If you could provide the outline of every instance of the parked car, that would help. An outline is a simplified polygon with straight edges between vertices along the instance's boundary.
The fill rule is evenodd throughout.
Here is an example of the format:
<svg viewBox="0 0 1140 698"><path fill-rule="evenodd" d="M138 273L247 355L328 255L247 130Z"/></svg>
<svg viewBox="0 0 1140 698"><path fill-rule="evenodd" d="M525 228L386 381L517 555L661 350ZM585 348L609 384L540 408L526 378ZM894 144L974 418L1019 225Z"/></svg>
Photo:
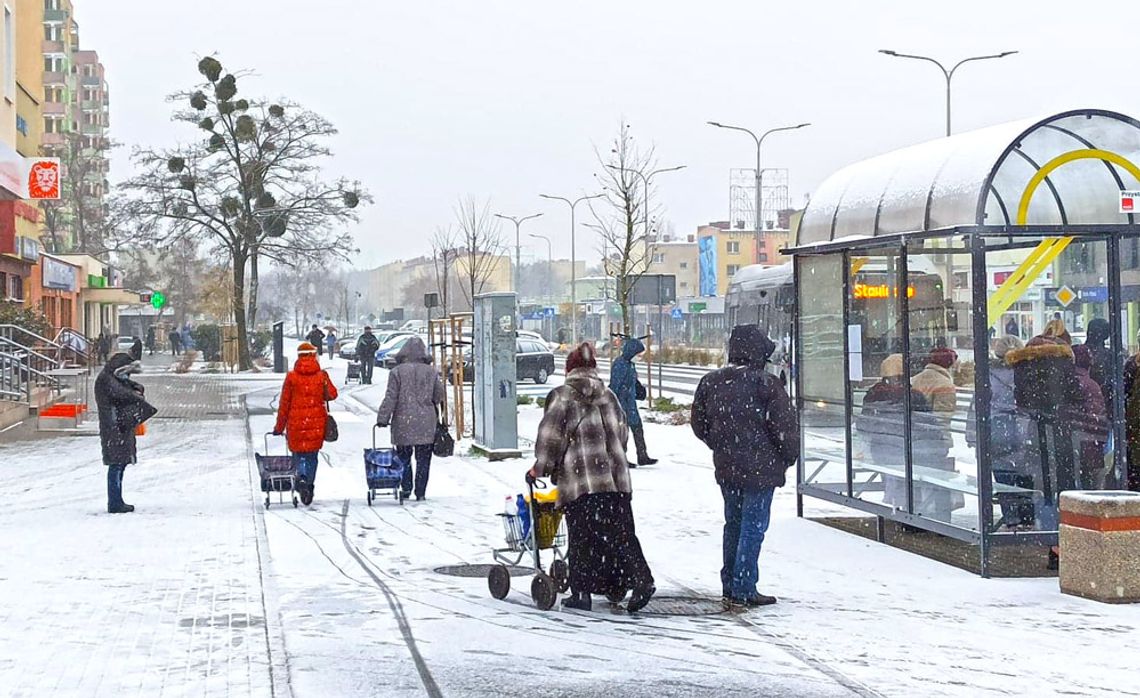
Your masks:
<svg viewBox="0 0 1140 698"><path fill-rule="evenodd" d="M129 351L137 340L132 336L124 336L120 335L117 339L116 346L117 351L125 352Z"/></svg>
<svg viewBox="0 0 1140 698"><path fill-rule="evenodd" d="M416 335L411 334L397 336L390 339L386 342L382 343L376 354L376 365L382 368L391 369L396 365L396 357L398 353L409 340ZM427 343L425 338L424 342Z"/></svg>
<svg viewBox="0 0 1140 698"><path fill-rule="evenodd" d="M559 346L555 343L548 342L542 335L537 332L526 330L517 330L516 334L520 338L533 339L549 349L553 350Z"/></svg>
<svg viewBox="0 0 1140 698"><path fill-rule="evenodd" d="M521 336L516 341L516 380L520 382L524 380L532 380L537 384L544 384L555 371L555 358L553 353L541 339L533 339L529 337ZM464 355L464 382L473 382L475 371L471 352L467 351Z"/></svg>
<svg viewBox="0 0 1140 698"><path fill-rule="evenodd" d="M356 359L356 346L358 339L357 337L351 337L338 341L339 350L338 351L338 357L352 361Z"/></svg>

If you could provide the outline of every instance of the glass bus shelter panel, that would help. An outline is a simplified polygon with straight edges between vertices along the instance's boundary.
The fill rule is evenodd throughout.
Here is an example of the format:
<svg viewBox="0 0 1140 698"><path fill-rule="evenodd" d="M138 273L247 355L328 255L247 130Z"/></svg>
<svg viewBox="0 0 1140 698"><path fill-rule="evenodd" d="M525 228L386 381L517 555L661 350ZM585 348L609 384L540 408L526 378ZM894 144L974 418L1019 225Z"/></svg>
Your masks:
<svg viewBox="0 0 1140 698"><path fill-rule="evenodd" d="M847 352L849 392L852 402L852 495L866 501L906 509L905 489L896 485L905 482L907 441L905 436L907 379L905 375L903 319L904 296L910 291L902 282L900 246L851 253L851 288L847 298Z"/></svg>
<svg viewBox="0 0 1140 698"><path fill-rule="evenodd" d="M910 512L918 516L976 531L979 527L978 490L978 465L974 445L976 431L970 414L976 407L974 399L974 346L972 328L972 258L960 238L919 242L908 246L908 286L915 290L908 304L911 403L909 440L911 452ZM886 489L890 505L906 510L907 482L896 481Z"/></svg>
<svg viewBox="0 0 1140 698"><path fill-rule="evenodd" d="M847 493L846 461L847 456L846 384L844 374L844 255L802 256L796 259L799 274L798 301L799 374L802 393L799 399L802 408L800 416L804 451L804 482L839 493Z"/></svg>

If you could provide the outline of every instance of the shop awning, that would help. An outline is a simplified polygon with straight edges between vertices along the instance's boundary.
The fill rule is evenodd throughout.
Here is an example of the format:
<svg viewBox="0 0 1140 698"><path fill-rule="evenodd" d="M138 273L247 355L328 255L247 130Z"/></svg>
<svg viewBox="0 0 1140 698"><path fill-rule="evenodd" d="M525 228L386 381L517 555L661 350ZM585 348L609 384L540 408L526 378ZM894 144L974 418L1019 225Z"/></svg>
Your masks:
<svg viewBox="0 0 1140 698"><path fill-rule="evenodd" d="M86 288L81 291L80 297L82 301L91 302L124 305L132 305L142 303L139 293L120 288Z"/></svg>
<svg viewBox="0 0 1140 698"><path fill-rule="evenodd" d="M815 192L803 216L795 246L810 245L854 236L873 237L967 226L1053 226L1135 224L1132 213L1121 213L1121 190L1140 190L1140 121L1104 110L1086 109L1062 113L1042 119L1011 122L901 149L848 166L832 175Z"/></svg>

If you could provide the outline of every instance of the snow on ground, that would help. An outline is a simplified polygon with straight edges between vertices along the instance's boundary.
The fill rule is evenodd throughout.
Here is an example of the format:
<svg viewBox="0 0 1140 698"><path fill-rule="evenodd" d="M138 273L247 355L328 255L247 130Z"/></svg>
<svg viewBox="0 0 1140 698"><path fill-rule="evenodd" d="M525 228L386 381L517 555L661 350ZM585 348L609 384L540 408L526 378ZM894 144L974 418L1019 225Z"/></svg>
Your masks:
<svg viewBox="0 0 1140 698"><path fill-rule="evenodd" d="M503 542L499 517L504 496L521 491L528 460L495 463L464 455L435 461L426 502L366 501L361 449L370 443L374 411L383 395L385 372L378 371L375 386L350 386L333 406L342 432L318 470L316 501L311 508L261 504L252 453L271 426L280 377L169 376L153 379L153 395L171 403L142 444L141 464L127 470L126 491L140 511L123 517L103 514L103 477L95 438L68 437L1 445L0 462L10 494L0 517L6 535L0 553L0 691L8 695L269 695L324 696L494 696L536 693L553 696L823 696L1140 695L1131 648L1140 633L1140 607L1110 606L1059 595L1056 579L989 580L796 517L792 487L779 491L761 565L761 590L781 597L778 605L744 614L694 617L616 614L599 598L592 614L536 610L529 597L529 577L515 577L507 600L492 600L483 578L448 577L432 571L439 566L491 562L490 550ZM633 472L638 530L662 596L719 597L721 503L707 452L685 427L646 424L649 449L662 463ZM532 406L519 409L520 435L532 439L542 411ZM222 402L209 396L226 380L239 387ZM339 386L343 381L344 361L329 363Z"/></svg>

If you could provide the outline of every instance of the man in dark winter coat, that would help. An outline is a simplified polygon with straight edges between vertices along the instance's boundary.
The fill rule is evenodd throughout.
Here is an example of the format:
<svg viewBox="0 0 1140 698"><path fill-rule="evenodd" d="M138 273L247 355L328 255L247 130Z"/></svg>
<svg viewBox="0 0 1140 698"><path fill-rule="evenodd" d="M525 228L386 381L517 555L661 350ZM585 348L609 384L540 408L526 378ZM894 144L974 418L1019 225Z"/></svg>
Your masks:
<svg viewBox="0 0 1140 698"><path fill-rule="evenodd" d="M1091 363L1088 373L1092 380L1096 382L1101 389L1106 405L1111 412L1113 396L1113 368L1115 363L1111 349L1105 344L1110 337L1111 331L1108 321L1102 318L1096 318L1089 321L1087 328L1087 337L1085 345L1090 353Z"/></svg>
<svg viewBox="0 0 1140 698"><path fill-rule="evenodd" d="M637 453L637 464L630 463L630 467L637 465L652 465L658 463L657 459L650 458L647 452L644 431L637 404L639 380L633 362L636 356L645 351L645 346L640 340L631 337L624 339L621 356L613 362L610 373L609 389L616 395L625 414L630 433L633 435Z"/></svg>
<svg viewBox="0 0 1140 698"><path fill-rule="evenodd" d="M375 363L375 355L381 345L378 338L374 335L371 326L366 326L361 336L356 343L356 359L361 363L361 381L365 384L371 384Z"/></svg>
<svg viewBox="0 0 1140 698"><path fill-rule="evenodd" d="M306 341L313 345L317 350L317 357L321 356L323 351L325 335L315 323L306 337Z"/></svg>
<svg viewBox="0 0 1140 698"><path fill-rule="evenodd" d="M136 429L158 411L145 400L143 387L129 377L142 369L139 360L130 354L120 352L111 356L96 380L94 391L99 414L100 436L103 461L108 468L107 481L108 513L126 513L134 511L134 506L124 503L122 497L122 483L125 467L137 462ZM141 354L141 342L135 345Z"/></svg>
<svg viewBox="0 0 1140 698"><path fill-rule="evenodd" d="M767 372L764 367L776 346L758 325L742 325L734 328L729 341L728 366L706 375L697 388L691 412L691 425L695 435L713 451L716 481L721 488L725 506L723 545L722 589L726 606L739 609L776 603L776 598L758 593L758 557L769 523L774 490L786 483L786 471L799 457L799 428L793 405L779 378Z"/></svg>

